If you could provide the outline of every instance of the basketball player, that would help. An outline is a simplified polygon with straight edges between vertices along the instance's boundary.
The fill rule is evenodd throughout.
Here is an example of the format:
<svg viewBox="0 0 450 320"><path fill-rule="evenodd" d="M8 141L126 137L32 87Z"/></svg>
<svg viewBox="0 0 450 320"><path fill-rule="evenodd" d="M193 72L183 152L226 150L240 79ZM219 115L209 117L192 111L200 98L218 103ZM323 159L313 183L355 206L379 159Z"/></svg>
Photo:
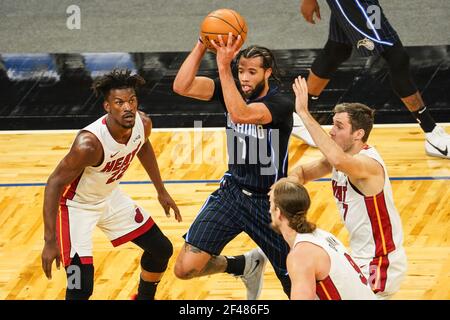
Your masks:
<svg viewBox="0 0 450 320"><path fill-rule="evenodd" d="M393 89L420 125L425 134L425 150L428 155L438 157L450 159L450 135L446 133L442 127L437 126L425 104L412 78L410 71L409 57L402 44L396 32L384 15L378 0L357 0L353 1L335 0L326 0L331 10L330 26L328 40L323 49L312 64L307 81L310 98L310 105L316 101L339 66L350 57L353 47L361 56L368 56L381 55L388 65ZM313 24L315 23L314 15L320 20L320 10L317 0L302 0L300 10L305 20ZM311 137L297 118L298 122L293 132L295 136L299 137L309 144L314 146ZM367 16L373 12L379 12L379 19L373 21Z"/></svg>
<svg viewBox="0 0 450 320"><path fill-rule="evenodd" d="M292 128L293 103L279 94L279 89L268 81L270 77L277 79L277 70L275 60L271 51L264 47L252 46L239 52L241 45L240 35L235 41L230 33L226 45L220 37L220 44L212 42L217 52L216 57L219 75L219 80L197 75L199 65L206 51L204 44L199 41L182 65L174 81L173 88L175 92L181 95L207 101L217 100L223 106L227 122L226 128L229 162L228 170L222 179L219 188L209 196L185 236L185 243L177 259L175 270L176 276L182 279L188 279L220 272L225 272L242 277L247 288L247 299L257 299L261 290L265 262L267 261L260 249L255 249L241 256L233 257L225 257L220 254L225 245L243 231L253 239L267 256L273 266L286 294L290 293L290 283L285 264L287 254L289 249L283 238L270 228L269 201L268 192L272 184L287 173L287 147ZM235 57L239 81L236 83L232 72L231 63Z"/></svg>
<svg viewBox="0 0 450 320"><path fill-rule="evenodd" d="M386 167L381 157L374 147L368 146L367 141L373 125L373 110L364 105L357 103L345 103L336 105L334 109L333 125L330 132L330 138L308 111L308 90L305 78L298 77L293 85L296 98L296 110L324 157L319 160L302 165L294 169L292 175L297 178L300 185L332 173L332 182L333 192L342 219L349 232L351 253L357 264L369 281L374 292L381 298L390 298L399 288L406 271L406 256L402 245L403 239L403 233L400 217L395 207L390 183Z"/></svg>
<svg viewBox="0 0 450 320"><path fill-rule="evenodd" d="M79 132L68 154L63 158L49 178L45 189L44 204L45 243L42 254L42 267L49 280L54 259L59 269L61 258L69 280L66 291L66 299L75 300L89 299L93 291L94 277L94 269L92 251L92 233L96 225L104 232L115 247L127 242L131 241L144 250L141 259L141 272L137 300L154 299L156 288L166 268L173 251L171 242L161 231L147 212L119 189L118 184L136 155L152 180L158 193L158 199L165 211L166 215L170 217L170 208L174 209L176 221L181 221L180 213L175 203L164 187L154 152L149 137L152 127L152 121L143 113L138 111L138 100L135 91L145 83L144 79L128 70L115 70L94 81L93 89L98 94L102 94L104 98L103 106L107 113L96 121L84 128Z"/></svg>
<svg viewBox="0 0 450 320"><path fill-rule="evenodd" d="M375 299L375 296L368 284L367 280L339 240L331 234L321 229L316 229L315 225L307 220L307 212L310 206L310 200L307 190L301 185L284 178L273 185L270 194L270 209L272 222L271 227L276 231L282 234L291 249L287 259L287 270L292 283L290 299L295 300L311 300L315 299L326 300L358 300Z"/></svg>

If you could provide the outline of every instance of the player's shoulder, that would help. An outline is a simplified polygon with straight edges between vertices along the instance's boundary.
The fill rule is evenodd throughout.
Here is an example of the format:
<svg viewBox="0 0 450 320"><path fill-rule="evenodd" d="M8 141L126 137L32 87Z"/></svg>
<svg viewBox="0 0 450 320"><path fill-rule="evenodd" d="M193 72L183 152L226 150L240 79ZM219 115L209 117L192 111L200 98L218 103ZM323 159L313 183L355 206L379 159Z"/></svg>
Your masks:
<svg viewBox="0 0 450 320"><path fill-rule="evenodd" d="M294 100L290 98L278 91L276 94L270 95L261 102L272 105L274 110L284 113L293 113L295 109Z"/></svg>
<svg viewBox="0 0 450 320"><path fill-rule="evenodd" d="M152 121L150 117L144 112L142 111L138 111L138 112L143 124L145 133L146 133L146 136L150 135L150 133L152 129Z"/></svg>
<svg viewBox="0 0 450 320"><path fill-rule="evenodd" d="M83 154L96 153L101 151L102 152L103 150L102 145L98 137L93 133L89 131L85 130L81 130L76 137L72 146L72 151Z"/></svg>

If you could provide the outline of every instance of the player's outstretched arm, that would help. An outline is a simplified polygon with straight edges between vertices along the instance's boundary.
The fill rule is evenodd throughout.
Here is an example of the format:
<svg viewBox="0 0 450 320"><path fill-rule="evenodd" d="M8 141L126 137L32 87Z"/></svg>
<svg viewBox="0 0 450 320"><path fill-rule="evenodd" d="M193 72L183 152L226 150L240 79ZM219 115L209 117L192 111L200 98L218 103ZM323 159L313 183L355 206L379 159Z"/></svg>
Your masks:
<svg viewBox="0 0 450 320"><path fill-rule="evenodd" d="M56 259L56 264L59 270L60 260L60 254L56 238L56 216L58 211L60 199L66 189L83 171L85 167L97 165L102 161L103 155L103 150L99 141L91 132L82 131L76 138L69 152L61 161L48 179L44 195L43 215L44 223L44 236L45 244L42 253L42 268L47 277L51 279L52 262Z"/></svg>
<svg viewBox="0 0 450 320"><path fill-rule="evenodd" d="M332 168L330 164L327 159L324 157L321 159L304 164L297 166L290 172L289 177L294 180L298 183L303 185L310 181L312 181L324 177L332 172Z"/></svg>
<svg viewBox="0 0 450 320"><path fill-rule="evenodd" d="M206 47L199 40L180 68L173 83L173 91L180 95L207 101L212 98L214 91L214 82L211 78L199 76L197 74L201 61L206 51Z"/></svg>
<svg viewBox="0 0 450 320"><path fill-rule="evenodd" d="M317 121L313 118L308 109L308 90L306 80L301 77L297 77L293 85L293 89L296 96L296 112L301 118L316 144L331 166L337 170L345 173L353 180L366 179L372 176L377 176L382 175L382 169L378 162L375 160L363 155L357 155L353 156L347 153L325 132Z"/></svg>
<svg viewBox="0 0 450 320"><path fill-rule="evenodd" d="M139 112L144 124L145 134L147 138L146 141L137 154L137 156L153 183L158 194L158 199L165 212L166 216L170 218L170 209L174 210L175 218L178 222L183 221L179 210L175 202L169 194L165 188L164 184L161 177L159 168L154 150L148 138L150 135L152 127L152 123L150 118L142 112Z"/></svg>

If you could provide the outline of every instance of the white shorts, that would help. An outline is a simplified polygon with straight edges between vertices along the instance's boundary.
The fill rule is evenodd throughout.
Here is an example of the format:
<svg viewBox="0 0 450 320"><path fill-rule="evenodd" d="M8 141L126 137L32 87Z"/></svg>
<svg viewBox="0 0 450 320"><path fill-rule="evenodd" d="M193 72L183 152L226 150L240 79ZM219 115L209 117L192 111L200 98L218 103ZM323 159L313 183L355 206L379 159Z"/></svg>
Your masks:
<svg viewBox="0 0 450 320"><path fill-rule="evenodd" d="M67 199L60 201L60 209L57 218L57 237L61 252L62 260L64 267L70 265L72 259L77 253L82 264L93 264L92 251L93 244L92 239L93 231L96 225L103 231L114 246L117 246L134 239L147 231L154 225L154 221L146 211L135 204L133 200L122 192L119 188L116 188L106 200L98 204L86 204L75 202Z"/></svg>
<svg viewBox="0 0 450 320"><path fill-rule="evenodd" d="M407 259L403 247L388 254L388 256L376 257L371 260L354 259L359 266L361 270L368 280L368 282L378 299L390 299L400 288L400 286L405 277L407 268Z"/></svg>

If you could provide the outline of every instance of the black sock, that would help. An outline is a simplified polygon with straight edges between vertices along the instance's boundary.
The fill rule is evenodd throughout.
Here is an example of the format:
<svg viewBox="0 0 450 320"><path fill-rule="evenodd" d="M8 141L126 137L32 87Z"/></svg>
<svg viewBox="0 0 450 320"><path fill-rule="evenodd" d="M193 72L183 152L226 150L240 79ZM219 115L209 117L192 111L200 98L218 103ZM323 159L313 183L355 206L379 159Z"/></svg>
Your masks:
<svg viewBox="0 0 450 320"><path fill-rule="evenodd" d="M424 132L428 133L429 132L433 131L433 130L436 126L436 124L434 120L427 109L426 106L425 106L420 109L412 113L415 118L420 125Z"/></svg>
<svg viewBox="0 0 450 320"><path fill-rule="evenodd" d="M241 255L237 256L225 257L227 261L227 267L225 271L225 272L236 275L237 276L243 275L245 266L245 259L244 255Z"/></svg>
<svg viewBox="0 0 450 320"><path fill-rule="evenodd" d="M154 282L150 282L144 281L141 277L140 281L137 295L136 300L154 300L157 287L160 281Z"/></svg>

